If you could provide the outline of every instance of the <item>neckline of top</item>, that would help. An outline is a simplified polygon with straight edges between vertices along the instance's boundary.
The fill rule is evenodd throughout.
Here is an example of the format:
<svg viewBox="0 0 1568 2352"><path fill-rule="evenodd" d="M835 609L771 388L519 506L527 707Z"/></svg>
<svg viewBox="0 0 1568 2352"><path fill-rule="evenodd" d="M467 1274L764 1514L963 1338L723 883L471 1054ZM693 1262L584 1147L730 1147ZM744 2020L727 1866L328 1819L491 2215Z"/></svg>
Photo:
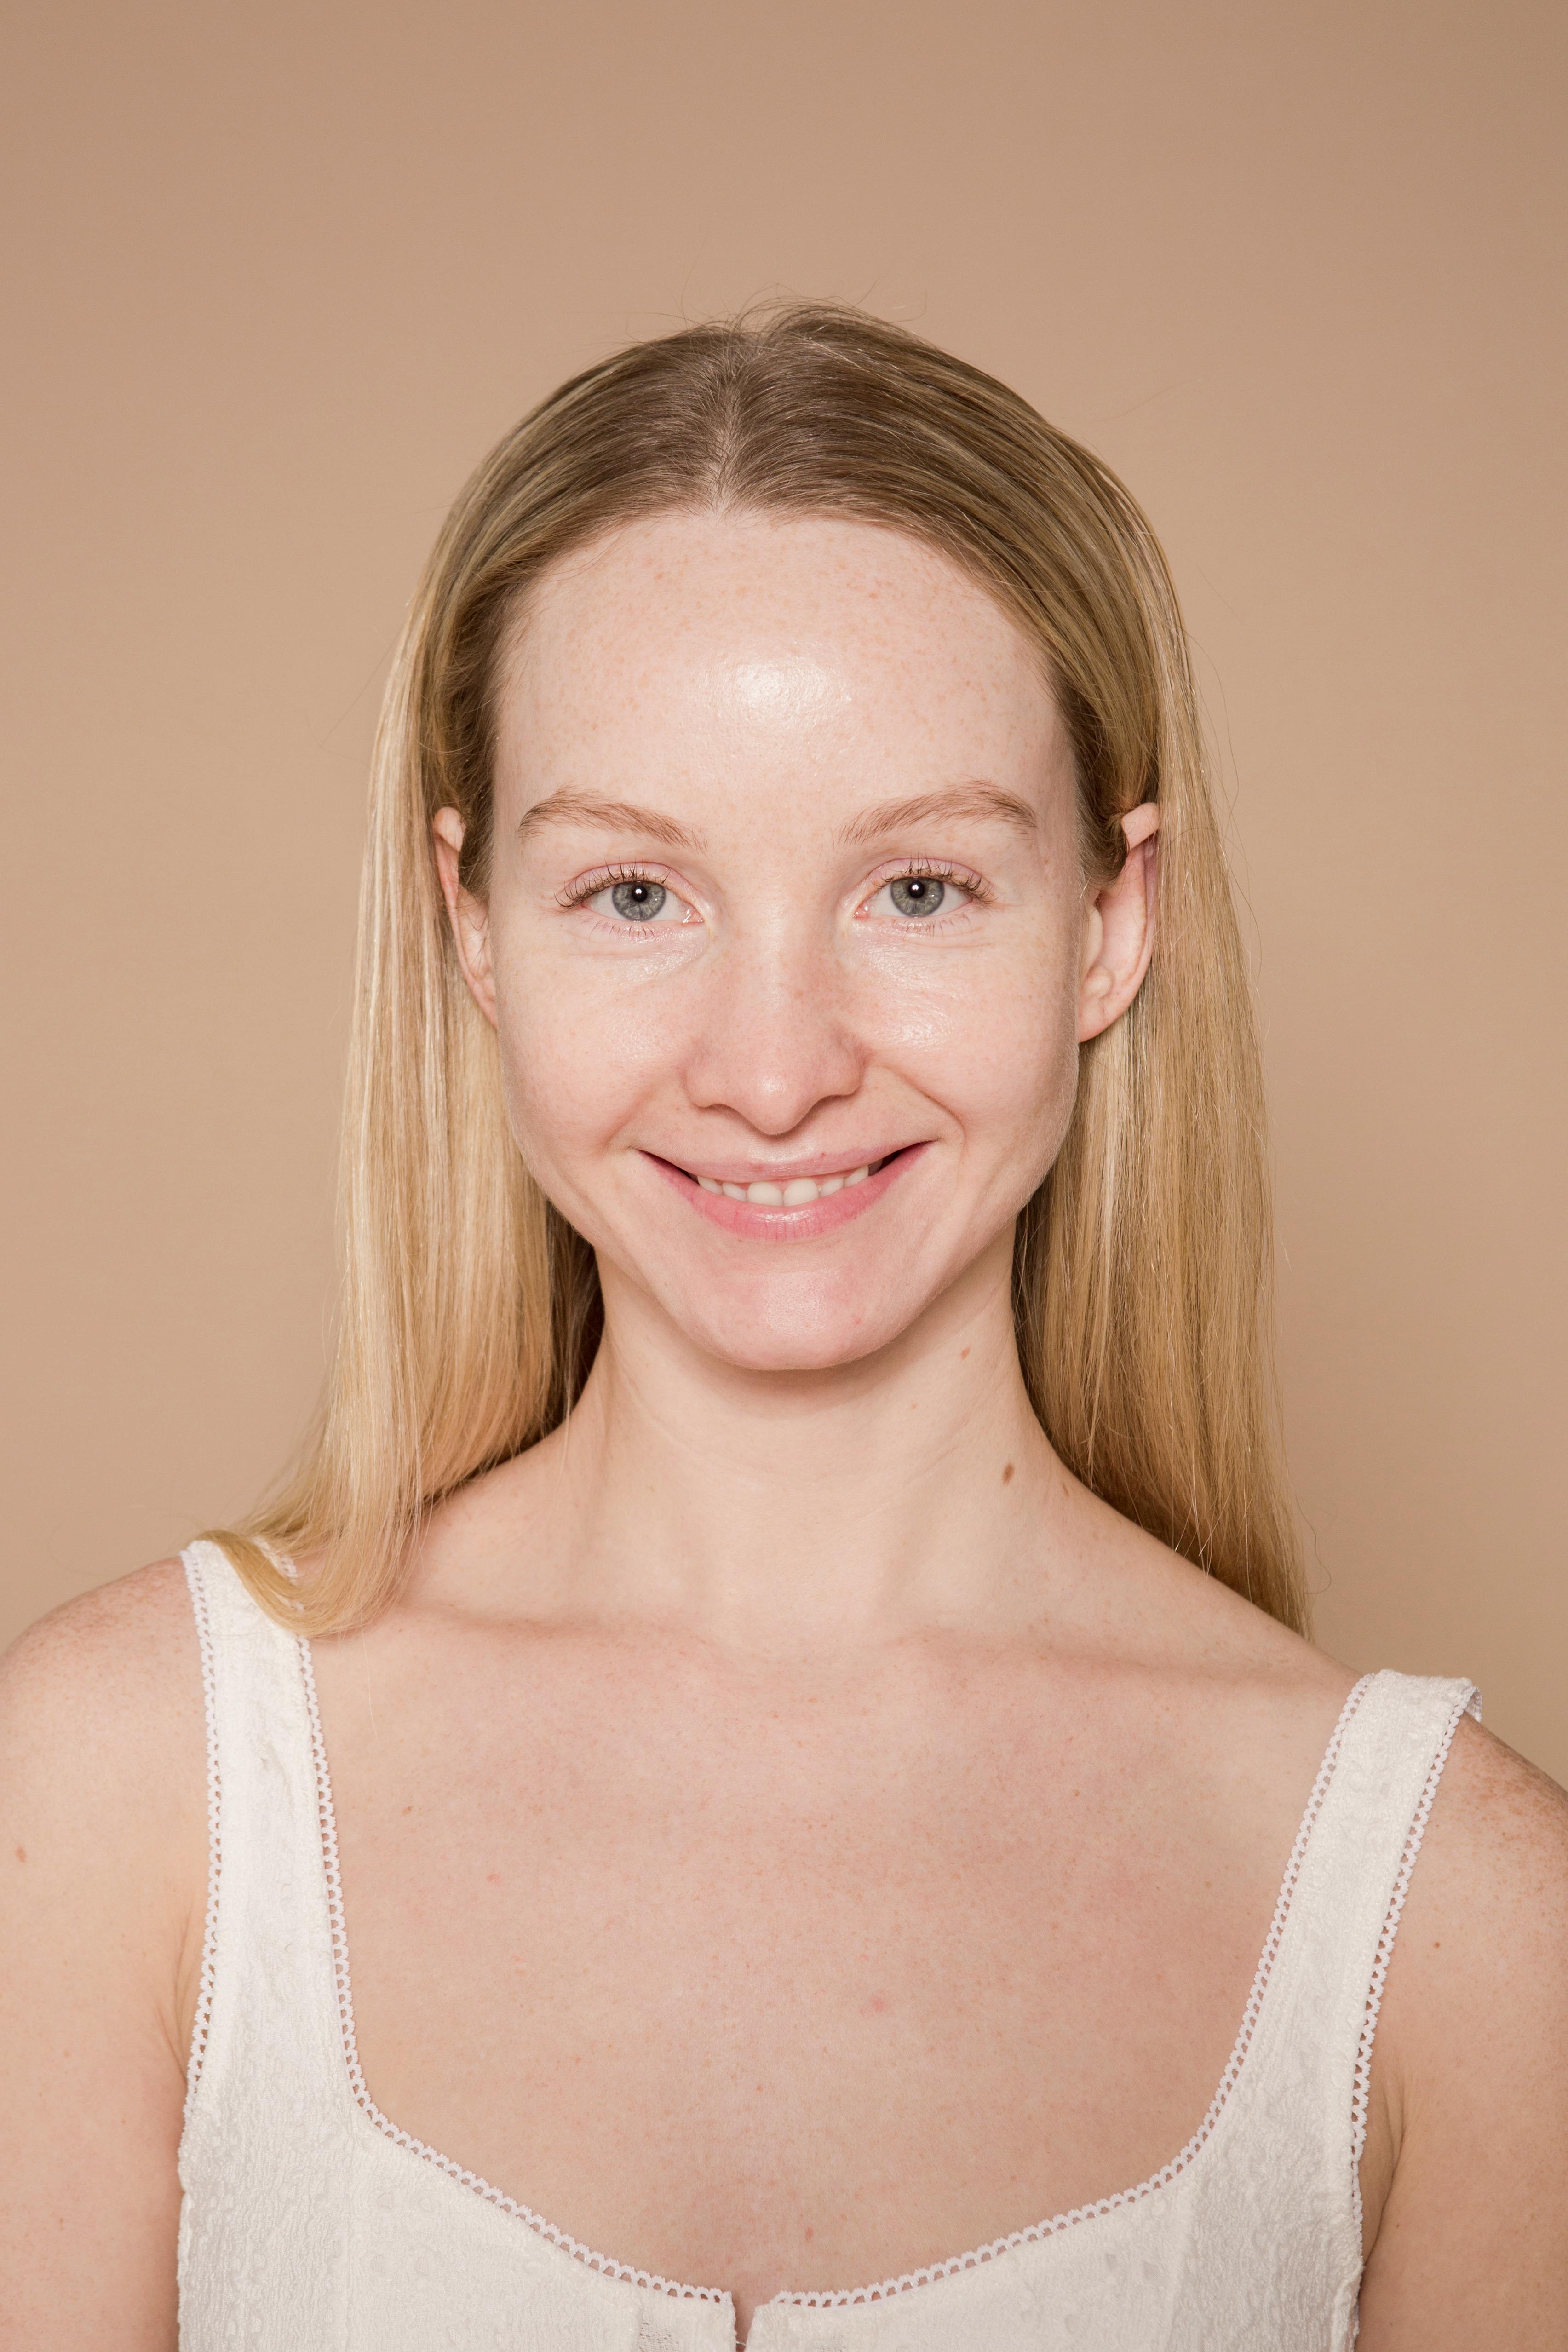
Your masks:
<svg viewBox="0 0 1568 2352"><path fill-rule="evenodd" d="M1320 1764L1284 1870L1272 1916L1228 2060L1202 2121L1178 2153L1145 2180L912 2273L848 2290L779 2291L766 2307L840 2308L887 2300L996 2260L1006 2253L1141 2200L1187 2173L1213 2138L1254 2045L1311 1834L1323 1804L1349 1724L1375 1675L1359 1677L1346 1696ZM337 1830L327 1753L308 1639L287 1636L298 1650L307 1707L346 2084L355 2109L379 2135L515 2219L589 2271L674 2298L730 2305L729 2291L676 2282L603 2255L386 2117L368 2088L358 2053Z"/></svg>

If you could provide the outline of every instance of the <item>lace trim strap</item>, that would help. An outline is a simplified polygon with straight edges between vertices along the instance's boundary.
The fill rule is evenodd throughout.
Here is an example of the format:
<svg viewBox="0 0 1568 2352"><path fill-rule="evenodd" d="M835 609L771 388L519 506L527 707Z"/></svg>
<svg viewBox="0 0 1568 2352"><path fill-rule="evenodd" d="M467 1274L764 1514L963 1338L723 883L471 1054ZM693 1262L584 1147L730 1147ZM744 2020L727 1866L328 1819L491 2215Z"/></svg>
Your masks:
<svg viewBox="0 0 1568 2352"><path fill-rule="evenodd" d="M182 1556L199 1643L205 1734L208 1843L208 1877L198 1997L187 2067L184 2118L188 2123L203 2069L210 2031L214 1983L222 1846L221 1776L218 1740L214 1635L199 1544L190 1546Z"/></svg>

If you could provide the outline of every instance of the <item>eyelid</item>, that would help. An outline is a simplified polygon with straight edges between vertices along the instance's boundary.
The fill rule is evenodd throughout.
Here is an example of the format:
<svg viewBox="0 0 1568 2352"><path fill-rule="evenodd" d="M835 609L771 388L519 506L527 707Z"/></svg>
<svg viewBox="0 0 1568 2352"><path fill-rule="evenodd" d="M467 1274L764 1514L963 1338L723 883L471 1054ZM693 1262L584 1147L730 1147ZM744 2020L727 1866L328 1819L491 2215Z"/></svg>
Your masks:
<svg viewBox="0 0 1568 2352"><path fill-rule="evenodd" d="M623 882L653 882L674 891L670 869L653 861L629 860L611 862L579 877L557 893L557 903L567 909L583 903L604 889Z"/></svg>
<svg viewBox="0 0 1568 2352"><path fill-rule="evenodd" d="M982 875L955 861L921 856L886 861L860 887L860 903L862 907L890 882L909 877L951 882L967 891L974 902L984 904L995 899L996 891Z"/></svg>
<svg viewBox="0 0 1568 2352"><path fill-rule="evenodd" d="M890 882L908 877L951 882L966 892L971 903L984 904L995 899L995 890L983 876L956 861L922 856L887 860L859 886L857 914ZM585 904L603 890L623 882L648 882L660 884L687 905L693 904L675 886L670 867L656 860L615 860L589 870L556 893L557 905L569 911Z"/></svg>

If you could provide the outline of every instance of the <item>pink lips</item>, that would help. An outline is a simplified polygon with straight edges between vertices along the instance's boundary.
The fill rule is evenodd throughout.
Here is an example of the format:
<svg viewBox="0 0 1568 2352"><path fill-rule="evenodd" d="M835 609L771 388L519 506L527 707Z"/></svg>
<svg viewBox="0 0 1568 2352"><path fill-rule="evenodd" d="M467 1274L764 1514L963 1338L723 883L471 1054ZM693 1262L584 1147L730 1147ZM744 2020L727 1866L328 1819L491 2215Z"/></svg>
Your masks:
<svg viewBox="0 0 1568 2352"><path fill-rule="evenodd" d="M925 1144L902 1149L862 1183L795 1207L755 1203L706 1192L684 1170L651 1153L644 1155L664 1179L675 1187L699 1214L721 1230L742 1238L780 1241L814 1239L843 1226L873 1207L924 1152Z"/></svg>

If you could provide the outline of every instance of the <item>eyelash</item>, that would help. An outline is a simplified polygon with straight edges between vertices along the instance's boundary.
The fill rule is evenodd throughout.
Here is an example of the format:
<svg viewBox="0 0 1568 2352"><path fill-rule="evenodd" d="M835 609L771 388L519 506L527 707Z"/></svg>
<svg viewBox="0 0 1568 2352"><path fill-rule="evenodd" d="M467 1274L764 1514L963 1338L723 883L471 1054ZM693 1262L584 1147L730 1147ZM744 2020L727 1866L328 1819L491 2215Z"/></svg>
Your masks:
<svg viewBox="0 0 1568 2352"><path fill-rule="evenodd" d="M930 879L951 883L965 892L970 903L986 904L996 896L991 887L976 872L944 861L916 857L892 864L865 885L861 904L865 904L891 883L906 878ZM568 911L581 906L606 889L623 883L652 883L669 887L669 869L649 865L615 863L591 871L558 893L558 904ZM936 929L953 919L938 917L922 929Z"/></svg>
<svg viewBox="0 0 1568 2352"><path fill-rule="evenodd" d="M862 904L871 899L891 883L906 878L931 879L946 883L950 882L966 892L970 903L984 904L992 900L996 894L984 878L971 870L942 861L915 857L893 864L874 877L866 887ZM939 917L919 927L929 929L941 929L946 919Z"/></svg>
<svg viewBox="0 0 1568 2352"><path fill-rule="evenodd" d="M615 864L597 869L569 886L558 894L558 902L563 908L570 909L584 903L603 890L622 883L651 883L669 887L669 870L649 866Z"/></svg>

